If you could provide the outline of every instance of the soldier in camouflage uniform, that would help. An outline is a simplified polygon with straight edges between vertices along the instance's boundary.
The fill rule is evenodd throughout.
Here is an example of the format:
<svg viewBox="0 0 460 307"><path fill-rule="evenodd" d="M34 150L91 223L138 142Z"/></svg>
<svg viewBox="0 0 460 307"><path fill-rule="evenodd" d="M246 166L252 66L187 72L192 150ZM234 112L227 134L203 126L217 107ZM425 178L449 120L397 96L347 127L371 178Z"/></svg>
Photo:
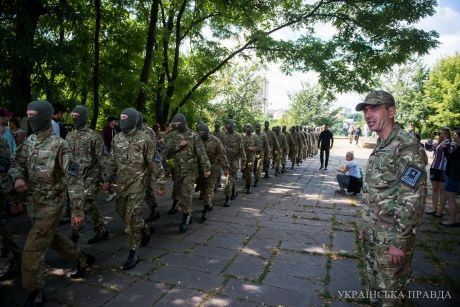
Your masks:
<svg viewBox="0 0 460 307"><path fill-rule="evenodd" d="M264 178L269 178L269 174L268 174L270 166L270 159L272 159L275 166L275 167L279 166L279 157L280 147L277 139L274 132L269 129L269 123L267 120L264 124L264 132L266 135L269 141L269 146L271 150L270 155L264 157L264 168L265 174ZM275 177L276 175L277 177L278 173L275 169Z"/></svg>
<svg viewBox="0 0 460 307"><path fill-rule="evenodd" d="M165 144L164 153L166 157L174 159L174 183L177 189L177 194L179 197L179 203L182 210L183 216L182 222L179 228L180 232L186 232L192 219L192 205L193 189L198 173L198 162L200 165L205 179L211 175L211 166L202 142L199 136L191 130L187 128L187 123L184 115L178 112L171 121L174 126L174 129L167 138Z"/></svg>
<svg viewBox="0 0 460 307"><path fill-rule="evenodd" d="M253 130L252 125L248 124L244 126L245 133L242 137L243 141L243 145L246 157L246 163L244 169L243 178L246 184L246 193L251 195L252 176L255 157L256 149L255 139L252 132Z"/></svg>
<svg viewBox="0 0 460 307"><path fill-rule="evenodd" d="M45 272L46 267L44 261L47 250L51 247L67 260L77 263L77 270L69 276L73 278L78 278L82 276L87 268L94 263L94 257L85 254L67 237L57 232L58 224L66 202L67 190L66 176L70 177L75 176L75 166L70 165L71 154L67 143L60 137L53 135L51 124L53 108L49 102L43 101L33 101L27 107L28 122L34 133L18 148L12 166L9 171L13 181L16 191L20 193L28 192L29 200L28 212L32 222L32 226L27 236L23 251L22 264L22 279L23 285L29 292L26 304L31 305L39 305L44 304L46 300L43 291ZM77 226L83 222L83 217L72 217L72 224Z"/></svg>
<svg viewBox="0 0 460 307"><path fill-rule="evenodd" d="M232 119L228 119L225 124L226 131L223 135L222 142L226 151L226 155L230 166L230 171L227 177L227 182L225 187L225 191L226 199L224 205L225 207L229 207L231 203L230 201L236 198L237 194L235 180L239 167L241 159L241 170L243 173L246 163L246 157L243 145L243 141L241 135L235 131L235 124Z"/></svg>
<svg viewBox="0 0 460 307"><path fill-rule="evenodd" d="M96 204L95 199L100 187L101 179L101 172L103 160L103 141L102 136L86 126L88 111L85 106L79 105L73 109L71 114L74 124L74 129L66 135L66 140L71 150L73 165L78 165L78 169L75 170L76 175L69 178L68 182L69 186L68 190L72 203L72 216L76 216L84 218L85 213L91 215L95 236L87 241L90 245L106 239L109 237L104 225L103 219ZM81 226L77 225L72 225L72 239L75 243L79 240Z"/></svg>
<svg viewBox="0 0 460 307"><path fill-rule="evenodd" d="M0 265L0 280L3 280L12 277L20 271L20 263L21 255L18 247L11 235L6 229L1 220L0 221L0 257L5 258ZM10 153L8 144L4 138L0 136L0 208L2 208L8 196L12 194L13 188L10 177L8 176L8 172L10 165Z"/></svg>
<svg viewBox="0 0 460 307"><path fill-rule="evenodd" d="M292 169L293 171L295 162L297 149L296 144L293 137L294 131L292 127L290 132L287 131L287 127L286 126L282 126L282 131L286 137L288 145L288 157L291 161L291 171Z"/></svg>
<svg viewBox="0 0 460 307"><path fill-rule="evenodd" d="M296 164L299 165L302 163L302 155L303 149L305 145L305 141L301 134L299 130L299 126L295 126L295 135L294 133L295 140L297 144L297 153Z"/></svg>
<svg viewBox="0 0 460 307"><path fill-rule="evenodd" d="M280 147L280 162L282 167L280 171L281 173L285 173L286 169L286 165L287 161L286 158L288 154L289 147L287 139L285 134L281 133L281 129L279 126L275 127L275 134L279 143Z"/></svg>
<svg viewBox="0 0 460 307"><path fill-rule="evenodd" d="M223 133L221 129L221 124L218 122L217 121L214 125L214 130L213 135L219 139L222 142ZM219 177L218 175L217 180L214 190L214 192L216 191L218 187L222 187L221 183L221 179L222 173L219 173Z"/></svg>
<svg viewBox="0 0 460 307"><path fill-rule="evenodd" d="M148 127L143 120L143 114L138 111L138 120L136 125L138 130L143 131L151 139L154 144L155 153L154 154L153 159L157 165L157 169L163 172L163 167L161 163L161 155L159 151L158 144L158 140L156 135L152 128ZM145 201L150 209L150 215L144 220L147 222L151 222L160 218L160 214L157 208L157 204L154 191L156 182L156 178L153 176L151 176L145 197ZM159 176L164 176L164 174L162 175Z"/></svg>
<svg viewBox="0 0 460 307"><path fill-rule="evenodd" d="M137 129L138 112L132 108L127 108L122 111L120 118L120 127L122 132L115 135L112 142L112 148L105 172L106 183L104 183L104 188L109 187L108 179L113 178L116 174L117 182L117 198L116 209L125 224L125 231L127 238L129 250L129 254L127 259L123 266L123 270L129 270L136 266L138 262L136 252L139 247L143 247L147 245L151 236L151 230L142 217L142 213L144 209L144 200L151 176L155 176L159 188L158 193L162 196L165 192L165 181L162 166L154 161L155 149L153 142L144 132Z"/></svg>
<svg viewBox="0 0 460 307"><path fill-rule="evenodd" d="M206 178L200 174L199 177L201 177L199 181L202 183L202 191L204 203L204 207L201 218L202 222L207 220L207 212L212 210L213 206L214 192L215 185L217 184L217 177L220 177L221 170L223 167L225 176L227 176L230 168L228 162L222 142L214 135L210 135L208 126L204 123L200 123L198 127L198 132L202 141L211 166L211 174Z"/></svg>
<svg viewBox="0 0 460 307"><path fill-rule="evenodd" d="M264 160L265 155L270 155L270 151L269 142L266 134L261 131L261 124L256 122L255 127L255 131L256 131L253 135L255 142L256 149L254 165L253 171L254 175L254 187L257 187L258 182L262 173Z"/></svg>
<svg viewBox="0 0 460 307"><path fill-rule="evenodd" d="M365 205L362 215L362 221L360 233L363 243L369 287L372 291L388 291L380 303L384 306L402 306L401 299L405 289L411 278L411 264L415 243L415 237L423 217L426 195L426 177L425 164L418 141L413 135L406 132L394 121L395 115L395 101L391 94L384 91L373 91L366 96L363 103L357 104L356 111L364 111L364 117L371 131L376 131L379 136L377 144L370 156L366 167L365 188ZM396 295L392 296L390 291L395 291Z"/></svg>

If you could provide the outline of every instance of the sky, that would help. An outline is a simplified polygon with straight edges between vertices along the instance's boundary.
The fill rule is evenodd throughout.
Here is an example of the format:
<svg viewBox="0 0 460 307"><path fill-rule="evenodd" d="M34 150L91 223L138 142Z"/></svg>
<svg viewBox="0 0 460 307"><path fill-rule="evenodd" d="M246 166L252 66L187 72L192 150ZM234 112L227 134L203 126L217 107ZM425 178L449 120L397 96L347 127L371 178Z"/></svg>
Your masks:
<svg viewBox="0 0 460 307"><path fill-rule="evenodd" d="M437 49L433 49L425 56L421 58L424 64L431 67L443 58L454 54L460 51L460 0L440 0L437 7L434 15L420 21L415 27L428 31L433 30L438 31L440 44ZM308 73L293 72L291 75L287 76L280 71L278 63L268 64L265 74L264 74L268 81L268 86L267 93L269 109L288 109L290 102L289 95L294 93L302 88L302 82L316 83L317 78L317 74L312 72ZM363 100L364 96L356 93L347 93L338 95L335 105L353 109L357 103ZM315 28L315 32L322 37L327 37L335 30L330 26L324 25ZM279 38L287 35L295 38L297 33L280 32L273 36Z"/></svg>

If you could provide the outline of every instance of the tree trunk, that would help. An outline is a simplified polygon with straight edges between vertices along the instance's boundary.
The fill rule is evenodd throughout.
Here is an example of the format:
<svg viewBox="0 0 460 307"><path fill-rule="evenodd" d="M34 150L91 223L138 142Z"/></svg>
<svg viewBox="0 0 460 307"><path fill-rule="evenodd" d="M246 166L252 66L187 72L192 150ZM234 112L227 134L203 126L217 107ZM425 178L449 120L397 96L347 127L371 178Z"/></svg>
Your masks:
<svg viewBox="0 0 460 307"><path fill-rule="evenodd" d="M93 105L93 116L91 122L91 129L95 129L97 122L99 110L99 52L99 38L101 22L101 0L95 0L94 5L95 3L96 21L95 25L94 44L94 48L95 52L94 57L93 83L93 96L94 100Z"/></svg>
<svg viewBox="0 0 460 307"><path fill-rule="evenodd" d="M160 0L153 0L150 15L149 27L146 48L146 54L140 78L141 85L138 96L136 101L136 105L137 109L141 112L145 112L145 106L147 98L147 93L145 89L149 81L152 67L153 53L154 48L157 25L159 6Z"/></svg>
<svg viewBox="0 0 460 307"><path fill-rule="evenodd" d="M31 77L33 65L33 45L34 36L40 16L45 13L44 5L45 1L41 0L17 0L16 5L17 13L16 17L15 34L16 45L12 65L11 94L11 99L9 108L18 115L23 114L28 103L32 101L31 86Z"/></svg>

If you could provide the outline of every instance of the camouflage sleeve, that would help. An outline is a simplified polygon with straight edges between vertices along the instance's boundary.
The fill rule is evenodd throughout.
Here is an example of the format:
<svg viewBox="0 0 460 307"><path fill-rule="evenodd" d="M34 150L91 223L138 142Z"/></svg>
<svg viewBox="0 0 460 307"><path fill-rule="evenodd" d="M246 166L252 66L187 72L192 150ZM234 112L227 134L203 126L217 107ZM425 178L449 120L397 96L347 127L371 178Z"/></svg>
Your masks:
<svg viewBox="0 0 460 307"><path fill-rule="evenodd" d="M265 134L264 137L264 149L265 147L264 155L268 156L269 155L271 150L268 138Z"/></svg>
<svg viewBox="0 0 460 307"><path fill-rule="evenodd" d="M102 170L103 167L102 166L104 162L104 143L102 138L101 135L96 133L94 137L93 144L93 152L96 158L100 168Z"/></svg>
<svg viewBox="0 0 460 307"><path fill-rule="evenodd" d="M219 151L218 155L218 159L220 163L224 170L229 170L230 168L229 163L227 157L225 153L225 149L222 143L223 142L218 141L218 151Z"/></svg>
<svg viewBox="0 0 460 307"><path fill-rule="evenodd" d="M66 176L68 176L67 169L71 160L72 156L72 154L70 148L68 144L65 140L62 140L60 146L59 151L57 155L58 163L59 166Z"/></svg>
<svg viewBox="0 0 460 307"><path fill-rule="evenodd" d="M196 152L203 172L207 172L210 171L211 167L210 162L203 144L201 139L196 135L194 135L193 138Z"/></svg>
<svg viewBox="0 0 460 307"><path fill-rule="evenodd" d="M272 148L276 151L279 151L280 149L280 145L278 141L278 140L274 134L273 132L272 136L273 138L273 144L274 148Z"/></svg>
<svg viewBox="0 0 460 307"><path fill-rule="evenodd" d="M152 140L148 137L144 138L146 139L144 150L144 155L146 158L149 167L156 180L157 185L164 188L166 184L164 170L161 164L155 161L155 146L153 140Z"/></svg>
<svg viewBox="0 0 460 307"><path fill-rule="evenodd" d="M241 161L241 166L246 165L246 156L244 148L243 139L241 135L239 135L239 145L240 149L239 150L239 154Z"/></svg>
<svg viewBox="0 0 460 307"><path fill-rule="evenodd" d="M10 167L8 172L12 179L13 184L18 179L22 179L26 181L27 181L28 176L27 167L27 160L29 155L28 148L29 139L28 138L25 142L18 147L15 155L14 156L11 167Z"/></svg>
<svg viewBox="0 0 460 307"><path fill-rule="evenodd" d="M180 151L180 140L176 140L175 134L176 133L172 132L166 136L165 140L164 151L164 155L166 159L172 159L176 153Z"/></svg>
<svg viewBox="0 0 460 307"><path fill-rule="evenodd" d="M394 237L390 244L398 248L403 249L408 238L414 236L423 218L426 195L426 176L425 165L417 144L414 144L401 149L396 157L399 168L398 175L398 188L394 214Z"/></svg>

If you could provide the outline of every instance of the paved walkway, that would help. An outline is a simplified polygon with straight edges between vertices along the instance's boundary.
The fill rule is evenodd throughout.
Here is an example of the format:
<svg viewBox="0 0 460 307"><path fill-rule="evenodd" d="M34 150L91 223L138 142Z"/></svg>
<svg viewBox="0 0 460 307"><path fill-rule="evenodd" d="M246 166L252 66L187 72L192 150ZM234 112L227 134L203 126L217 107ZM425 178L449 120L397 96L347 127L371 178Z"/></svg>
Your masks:
<svg viewBox="0 0 460 307"><path fill-rule="evenodd" d="M161 218L155 225L157 229L147 248L141 248L139 254L141 261L135 269L127 272L120 269L127 256L122 222L114 211L114 202L101 204L111 239L96 246L84 246L97 256L97 262L84 279L73 281L66 277L72 267L53 253L49 253L47 261L50 267L47 282L49 305L130 306L188 306L254 306L258 305L285 306L344 306L365 305L366 300L345 298L342 291L359 291L363 285L363 266L360 260L361 250L357 244L356 214L360 207L360 199L336 194L335 170L344 162L345 152L351 148L363 166L371 150L350 145L344 140L338 140L332 152L329 171L319 171L318 157L306 161L294 170L275 178L265 179L249 196L242 192L229 208L223 208L223 193L218 191L215 206L206 223L198 224L200 205L197 194L194 201L195 221L187 234L178 234L181 216L167 216L170 201L167 196L160 199ZM452 299L438 300L421 296L412 303L421 306L460 306L460 288L459 229L440 226L434 217L428 215L423 222L413 263L415 280L410 286L411 290L430 291L448 291ZM17 281L2 284L0 291L0 305L10 306L22 303L26 294ZM8 226L22 245L28 226L25 216L9 220ZM92 235L88 227L81 240L85 242ZM243 191L243 181L238 179L239 191ZM60 229L68 232L69 226L63 225Z"/></svg>

